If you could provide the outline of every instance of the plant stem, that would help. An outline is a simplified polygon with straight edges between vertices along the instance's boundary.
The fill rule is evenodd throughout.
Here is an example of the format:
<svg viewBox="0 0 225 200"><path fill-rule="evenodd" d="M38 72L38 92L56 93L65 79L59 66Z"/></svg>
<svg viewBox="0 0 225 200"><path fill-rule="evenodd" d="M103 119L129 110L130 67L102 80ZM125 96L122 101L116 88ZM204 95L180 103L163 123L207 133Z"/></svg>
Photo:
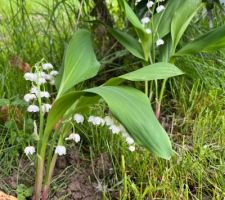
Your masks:
<svg viewBox="0 0 225 200"><path fill-rule="evenodd" d="M35 200L40 200L42 188L43 177L44 171L44 159L45 157L47 144L49 136L51 132L52 131L48 131L43 134L42 143L40 151L40 154L36 154L38 155L37 160L37 166L35 182Z"/></svg>
<svg viewBox="0 0 225 200"><path fill-rule="evenodd" d="M168 79L164 79L162 84L159 96L159 98L157 98L156 107L156 111L155 112L157 113L155 113L158 120L160 117L161 107L162 99L163 101L163 96L165 91L167 80Z"/></svg>
<svg viewBox="0 0 225 200"><path fill-rule="evenodd" d="M47 184L49 177L48 179L49 175L49 172L51 167L52 159L54 148L54 146L56 138L56 133L55 133L51 143L49 152L48 153L48 157L47 161L46 172L45 176L44 185L46 185L46 182Z"/></svg>
<svg viewBox="0 0 225 200"><path fill-rule="evenodd" d="M148 97L148 81L145 81L145 93Z"/></svg>
<svg viewBox="0 0 225 200"><path fill-rule="evenodd" d="M42 200L46 200L48 197L48 192L51 182L51 181L53 174L55 166L56 161L58 156L59 155L55 154L53 155L54 146L55 141L57 137L57 133L60 132L61 132L58 142L58 145L62 145L63 143L63 139L65 138L65 134L66 134L68 129L70 128L70 124L68 125L63 126L62 131L55 132L50 148L50 149L48 157L47 165L46 169L46 173L44 182L44 186L42 196ZM51 158L52 156L52 159Z"/></svg>
<svg viewBox="0 0 225 200"><path fill-rule="evenodd" d="M45 181L43 191L42 200L46 200L48 197L48 192L51 181L53 174L55 165L57 158L57 154L54 154L54 155L51 161L49 168L47 172Z"/></svg>
<svg viewBox="0 0 225 200"><path fill-rule="evenodd" d="M36 175L35 180L35 190L34 199L36 200L40 200L41 198L42 183L43 177L43 173L44 161L41 157L40 155L36 155L38 156L37 161Z"/></svg>
<svg viewBox="0 0 225 200"><path fill-rule="evenodd" d="M150 84L149 97L150 102L152 102L153 92L153 81L151 81Z"/></svg>
<svg viewBox="0 0 225 200"><path fill-rule="evenodd" d="M35 189L34 187L35 195L35 200L39 200L41 197L42 183L43 177L44 161L44 157L41 156L40 152L42 144L42 139L44 131L44 114L41 107L42 103L40 95L38 95L38 101L40 112L40 117L39 124L40 122L39 129L39 138L37 150L36 164L36 168L35 185ZM38 85L38 91L40 91L40 85Z"/></svg>

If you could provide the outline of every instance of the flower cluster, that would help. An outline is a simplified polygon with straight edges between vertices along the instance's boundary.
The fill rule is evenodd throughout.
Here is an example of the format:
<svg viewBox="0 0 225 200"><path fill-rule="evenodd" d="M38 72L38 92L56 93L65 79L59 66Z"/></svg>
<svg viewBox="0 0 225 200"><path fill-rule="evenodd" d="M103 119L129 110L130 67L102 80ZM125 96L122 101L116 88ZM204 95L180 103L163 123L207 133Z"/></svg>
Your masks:
<svg viewBox="0 0 225 200"><path fill-rule="evenodd" d="M34 70L34 72L29 72L24 74L24 79L31 82L32 86L29 93L24 95L24 101L31 104L27 107L27 111L31 113L35 113L40 112L40 114L45 115L43 114L48 113L51 108L51 104L48 103L50 96L49 92L45 91L46 87L44 85L48 83L52 85L54 85L54 79L57 74L58 76L58 71L53 70L53 65L49 63L44 63L46 64L42 64L42 66L35 65ZM24 151L26 155L32 154L36 152L35 151L34 147L30 146L27 146ZM37 126L35 120L34 123L34 132L37 136Z"/></svg>
<svg viewBox="0 0 225 200"><path fill-rule="evenodd" d="M165 7L162 5L160 5L160 2L162 2L165 0L159 0L154 2L152 1L148 1L146 5L147 8L150 14L151 13L153 12L151 10L155 4L157 4L156 11L158 13L160 13L165 10ZM150 18L147 16L144 16L141 20L141 22L143 26L144 27L147 34L152 34L152 30L149 28ZM160 46L164 44L164 42L161 38L157 38L159 39L156 42L156 46ZM135 5L136 5L142 1L140 0L136 0ZM146 14L148 15L148 13Z"/></svg>
<svg viewBox="0 0 225 200"><path fill-rule="evenodd" d="M93 124L95 126L107 126L110 131L113 133L111 134L120 134L124 137L126 142L129 146L129 148L128 148L131 152L135 151L134 141L133 139L128 133L124 126L118 122L114 119L109 116L105 116L104 118L97 116L89 116L88 121L88 122Z"/></svg>
<svg viewBox="0 0 225 200"><path fill-rule="evenodd" d="M38 105L38 106L34 104L35 100L41 98L49 99L51 97L50 96L49 92L45 91L43 91L42 92L41 87L45 88L42 85L46 84L48 82L53 85L54 84L54 80L55 76L59 73L57 71L53 70L53 65L49 63L46 63L41 66L43 67L35 66L35 73L31 73L31 72L25 74L24 76L25 80L31 81L33 86L30 91L30 93L29 93L24 96L24 100L29 103L33 100L33 104L28 106L27 111L30 112L40 112L40 108L41 109L43 113L47 113L51 109L51 105L47 103L41 104L43 105Z"/></svg>
<svg viewBox="0 0 225 200"><path fill-rule="evenodd" d="M135 147L133 138L129 135L127 131L122 124L121 124L114 119L109 116L106 116L103 118L99 116L89 116L87 120L87 122L95 126L103 127L104 126L108 127L108 128L112 134L121 134L124 138L126 142L129 146L128 148L131 152L135 151ZM71 123L71 120L78 124L83 124L85 120L84 116L82 115L83 114L77 113L73 116L66 120L64 120L64 123ZM71 133L68 137L65 138L66 141L73 141L76 143L80 142L81 139L79 134L74 132L75 133ZM57 154L60 156L66 154L66 147L61 145L60 145L56 147L55 152Z"/></svg>

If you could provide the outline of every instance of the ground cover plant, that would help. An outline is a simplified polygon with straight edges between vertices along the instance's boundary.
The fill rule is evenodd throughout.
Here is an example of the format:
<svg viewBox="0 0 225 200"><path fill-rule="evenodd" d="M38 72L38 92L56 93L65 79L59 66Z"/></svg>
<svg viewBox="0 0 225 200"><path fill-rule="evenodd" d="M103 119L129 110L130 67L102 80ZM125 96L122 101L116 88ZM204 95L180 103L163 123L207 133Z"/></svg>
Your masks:
<svg viewBox="0 0 225 200"><path fill-rule="evenodd" d="M26 1L11 1L2 8L1 42L5 49L1 49L1 98L0 102L1 112L0 118L1 144L0 157L1 161L0 180L0 189L21 199L144 199L221 199L225 198L224 163L224 61L224 51L219 49L224 48L224 28L222 20L218 19L217 26L210 31L208 27L208 18L202 19L200 14L206 5L200 1L187 0L175 5L175 1L139 1L129 2L122 0L109 2L87 1L58 1L33 3ZM114 21L122 12L130 22ZM121 48L111 35L117 39L128 51ZM33 5L38 5L38 11L34 12ZM97 5L104 5L102 13ZM144 5L144 10L139 10L139 4ZM196 31L200 26L204 31ZM33 36L32 41L26 39ZM62 28L68 31L58 31ZM17 16L22 20L16 21ZM132 9L137 9L135 14ZM219 8L214 12L220 12ZM185 13L185 17L179 17Z"/></svg>

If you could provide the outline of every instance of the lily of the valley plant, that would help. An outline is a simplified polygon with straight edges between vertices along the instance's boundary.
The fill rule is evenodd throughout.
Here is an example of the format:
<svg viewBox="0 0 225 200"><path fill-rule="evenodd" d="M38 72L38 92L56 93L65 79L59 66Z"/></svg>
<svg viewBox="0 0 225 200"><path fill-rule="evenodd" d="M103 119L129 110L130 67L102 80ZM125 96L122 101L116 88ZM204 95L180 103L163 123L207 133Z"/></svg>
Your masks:
<svg viewBox="0 0 225 200"><path fill-rule="evenodd" d="M70 141L79 142L81 138L75 129L73 123L82 124L85 120L83 115L87 109L95 103L101 98L108 104L109 109L113 116L103 118L96 116L91 116L86 120L94 125L107 126L113 134L121 133L124 137L128 145L131 152L135 150L134 142L144 147L149 150L154 154L165 159L170 159L173 152L169 137L156 118L147 96L137 89L121 85L123 80L136 81L141 81L161 79L183 74L183 72L173 65L168 63L158 63L153 66L150 65L135 71L113 78L106 83L98 87L77 91L73 89L75 85L96 75L100 67L100 63L97 60L92 46L91 35L89 31L85 30L78 30L71 39L65 53L64 70L58 74L50 63L43 63L43 61L34 66L31 73L26 73L24 77L26 80L30 81L32 85L29 93L24 96L24 100L28 102L28 106L27 111L35 115L39 115L39 122L34 122L34 135L37 142L37 146L29 144L24 151L28 156L36 153L36 160L35 165L36 169L34 199L36 200L48 198L48 193L55 164L57 157L65 155L66 151L65 143ZM53 103L51 100L51 94L46 90L49 88L47 84L55 85L55 81L58 89L57 95ZM58 75L58 79L54 78Z"/></svg>
<svg viewBox="0 0 225 200"><path fill-rule="evenodd" d="M119 3L126 17L132 26L136 33L136 37L126 32L108 27L108 31L134 56L141 60L143 66L152 66L153 69L163 65L155 64L161 62L166 62L174 64L177 57L215 50L225 47L225 26L219 27L208 32L194 40L194 39L182 47L179 46L179 43L193 18L201 8L204 8L204 3L200 0L168 0L166 1L162 0L148 1L144 8L145 12L140 20L133 10L125 0L118 0ZM166 74L159 74L157 68L154 73L158 73L152 82L146 78L145 83L145 93L151 100L155 92L156 111L155 112L158 119L160 115L160 109L163 98L167 80ZM142 0L136 0L135 5L137 6L142 3ZM161 84L158 83L157 79L164 79ZM140 79L134 79L137 81L144 81L143 77ZM172 72L174 68L171 68L166 71L170 71ZM161 88L157 87L161 85Z"/></svg>

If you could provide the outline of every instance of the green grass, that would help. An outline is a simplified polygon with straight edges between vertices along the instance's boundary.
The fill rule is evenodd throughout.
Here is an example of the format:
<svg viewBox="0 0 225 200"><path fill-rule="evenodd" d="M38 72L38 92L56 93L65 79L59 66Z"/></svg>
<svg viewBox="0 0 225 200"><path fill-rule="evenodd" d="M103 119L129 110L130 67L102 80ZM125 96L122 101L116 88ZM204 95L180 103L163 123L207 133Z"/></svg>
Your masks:
<svg viewBox="0 0 225 200"><path fill-rule="evenodd" d="M128 147L121 136L112 135L107 128L96 128L87 123L82 126L77 127L82 137L82 143L75 147L68 145L70 152L79 152L80 163L75 162L58 171L58 176L53 177L52 184L51 198L57 193L61 194L60 199L70 199L71 194L66 191L71 177L82 172L82 170L91 170L90 184L98 182L102 193L102 199L113 199L113 193L121 200L130 199L185 199L209 199L220 200L225 198L225 180L224 176L225 166L225 118L224 109L225 105L224 84L224 65L225 53L221 51L214 54L204 55L182 59L177 61L183 67L191 72L196 68L196 74L201 75L200 79L191 75L170 80L162 107L163 122L166 126L176 152L169 162L155 157L147 151L140 147L133 153L128 151ZM9 64L11 56L16 55L32 65L44 58L48 61L53 63L59 69L61 65L64 49L74 30L80 26L89 26L81 21L87 16L81 15L82 20L76 21L78 12L76 1L68 1L55 7L49 4L56 5L56 1L45 1L37 7L41 10L35 10L36 6L32 1L27 1L26 5L21 4L22 1L12 1L14 5L11 11L8 1L4 0L1 9L3 9L3 22L0 26L1 33L0 72L0 98L8 98L12 101L8 123L0 123L0 189L8 193L15 194L18 184L24 184L28 187L32 186L34 180L32 160L30 161L23 155L23 149L31 139L32 127L32 120L26 113L24 104L20 100L28 90L29 86L23 79L23 73ZM107 167L100 177L95 162L105 153L109 159L106 163L110 163L111 169L109 174ZM91 114L103 116L107 110L104 104L99 104L93 109ZM23 114L22 117L15 114L15 107L20 109ZM195 26L191 28L192 33L196 34ZM190 59L194 62L190 65Z"/></svg>

